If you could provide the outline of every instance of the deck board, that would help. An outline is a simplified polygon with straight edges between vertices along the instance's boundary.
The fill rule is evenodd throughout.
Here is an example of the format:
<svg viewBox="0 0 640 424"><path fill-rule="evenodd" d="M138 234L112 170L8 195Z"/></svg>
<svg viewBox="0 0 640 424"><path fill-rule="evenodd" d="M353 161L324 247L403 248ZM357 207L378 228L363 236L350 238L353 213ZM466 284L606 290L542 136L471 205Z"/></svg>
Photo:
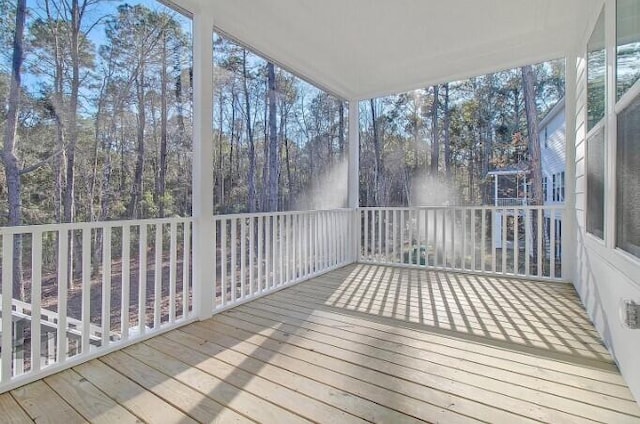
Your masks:
<svg viewBox="0 0 640 424"><path fill-rule="evenodd" d="M370 265L350 265L322 276L173 331L0 395L1 422L147 422L151 423L228 422L300 423L304 422L349 423L373 422L402 423L434 422L455 423L487 422L498 423L555 422L572 423L640 423L640 411L570 285Z"/></svg>

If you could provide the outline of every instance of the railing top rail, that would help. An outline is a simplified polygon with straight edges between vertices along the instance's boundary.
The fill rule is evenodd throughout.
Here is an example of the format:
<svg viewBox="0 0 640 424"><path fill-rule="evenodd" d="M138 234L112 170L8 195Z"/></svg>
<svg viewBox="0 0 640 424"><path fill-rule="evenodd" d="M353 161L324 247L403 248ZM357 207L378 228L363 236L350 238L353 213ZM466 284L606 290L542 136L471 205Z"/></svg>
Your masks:
<svg viewBox="0 0 640 424"><path fill-rule="evenodd" d="M187 223L191 222L195 219L191 217L176 217L174 218L146 219L138 220L125 220L103 221L83 222L52 224L24 225L11 227L0 227L0 235L5 234L19 234L39 232L42 233L69 230L79 230L86 229L107 228L130 227L145 225L156 225L176 223Z"/></svg>
<svg viewBox="0 0 640 424"><path fill-rule="evenodd" d="M520 205L498 206L493 205L471 206L456 206L452 205L446 206L418 206L396 207L359 207L358 210L389 211L398 210L396 211L419 210L448 210L452 209L463 210L511 210L515 209L520 210L564 210L565 206L562 204L555 204L553 205Z"/></svg>
<svg viewBox="0 0 640 424"><path fill-rule="evenodd" d="M311 215L317 213L326 213L330 212L345 213L353 212L353 209L347 208L337 208L333 209L304 210L289 211L267 212L246 213L230 214L221 214L213 216L215 220L230 219L248 218L257 217L276 216L295 215Z"/></svg>

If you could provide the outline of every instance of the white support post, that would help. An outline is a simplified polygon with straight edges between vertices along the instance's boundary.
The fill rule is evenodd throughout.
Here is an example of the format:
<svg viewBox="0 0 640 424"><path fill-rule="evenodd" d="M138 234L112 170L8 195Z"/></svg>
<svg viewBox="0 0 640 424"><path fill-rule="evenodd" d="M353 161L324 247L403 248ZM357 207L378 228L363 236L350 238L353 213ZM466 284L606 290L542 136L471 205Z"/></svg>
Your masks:
<svg viewBox="0 0 640 424"><path fill-rule="evenodd" d="M606 1L604 6L605 20L605 38L606 76L605 90L606 94L604 119L605 127L605 163L604 214L604 239L606 247L612 250L616 248L616 210L617 202L616 198L617 164L616 158L617 154L617 118L615 107L617 101L616 76L616 15L616 1Z"/></svg>
<svg viewBox="0 0 640 424"><path fill-rule="evenodd" d="M212 134L213 120L213 20L204 13L196 13L193 18L193 178L192 182L193 202L193 307L197 318L203 320L212 316L214 305L215 272L212 257L214 251L215 229L213 217L213 142Z"/></svg>
<svg viewBox="0 0 640 424"><path fill-rule="evenodd" d="M562 226L561 242L562 278L568 281L574 281L576 273L577 243L576 189L576 128L577 74L577 56L573 54L566 57L565 76L566 91L565 96L565 158L566 162L565 169L565 207Z"/></svg>
<svg viewBox="0 0 640 424"><path fill-rule="evenodd" d="M352 209L353 217L352 224L354 229L351 233L353 237L352 244L352 262L358 262L360 254L360 224L359 199L359 104L358 100L350 100L348 107L348 138L349 144L348 167L348 207Z"/></svg>

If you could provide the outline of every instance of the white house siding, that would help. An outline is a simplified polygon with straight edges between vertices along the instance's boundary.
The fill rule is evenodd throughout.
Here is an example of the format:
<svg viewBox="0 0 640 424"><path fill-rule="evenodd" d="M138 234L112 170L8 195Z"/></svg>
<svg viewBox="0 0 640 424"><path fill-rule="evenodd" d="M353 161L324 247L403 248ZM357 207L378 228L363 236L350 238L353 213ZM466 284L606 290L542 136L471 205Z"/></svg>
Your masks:
<svg viewBox="0 0 640 424"><path fill-rule="evenodd" d="M586 233L585 209L586 200L585 153L586 123L586 41L589 37L590 29L582 45L583 49L577 61L576 138L576 192L577 244L576 271L574 284L591 318L618 365L636 400L640 402L640 330L629 330L622 326L620 316L620 307L622 299L633 299L640 303L640 260L632 258L614 249L612 234L606 234L607 242L603 242ZM613 1L606 0L607 13L611 14L615 10ZM609 228L605 222L605 231Z"/></svg>

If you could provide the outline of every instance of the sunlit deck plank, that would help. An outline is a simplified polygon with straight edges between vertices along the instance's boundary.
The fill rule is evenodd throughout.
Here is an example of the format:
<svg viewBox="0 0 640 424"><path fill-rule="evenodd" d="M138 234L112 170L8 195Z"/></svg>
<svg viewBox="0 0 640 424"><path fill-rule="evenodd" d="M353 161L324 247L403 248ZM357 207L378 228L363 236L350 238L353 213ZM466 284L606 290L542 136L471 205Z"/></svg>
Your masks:
<svg viewBox="0 0 640 424"><path fill-rule="evenodd" d="M585 314L571 286L370 265L351 265L304 283L111 354L0 396L0 410L11 410L17 422L40 420L63 423L124 421L165 422L392 422L396 423L439 422L455 423L492 422L640 423L640 410Z"/></svg>
<svg viewBox="0 0 640 424"><path fill-rule="evenodd" d="M15 424L32 423L33 421L9 393L5 393L0 396L0 416L3 422L9 424Z"/></svg>
<svg viewBox="0 0 640 424"><path fill-rule="evenodd" d="M85 423L87 422L78 412L43 381L41 380L11 391L11 393L30 418L39 424L49 423L54 424L62 423L67 424Z"/></svg>
<svg viewBox="0 0 640 424"><path fill-rule="evenodd" d="M252 357L267 361L271 364L278 366L351 394L350 396L368 399L387 408L396 410L411 417L420 417L424 420L432 422L438 420L449 423L463 423L476 422L470 418L441 407L420 400L412 397L407 397L379 385L317 365L310 361L293 356L278 353L280 343L257 340L257 344L252 343L253 335L242 340L236 339L226 348L233 348ZM228 333L210 333L208 337L214 336L216 341L224 342L222 336L234 337L245 332L232 330ZM208 322L203 325L185 327L185 332L198 335L202 331L209 331ZM262 336L254 335L258 339L262 339ZM447 406L454 405L452 401ZM439 397L435 393L432 397Z"/></svg>
<svg viewBox="0 0 640 424"><path fill-rule="evenodd" d="M46 378L45 381L54 391L69 403L84 417L89 421L93 423L99 423L110 424L115 422L122 423L138 423L139 419L114 401L73 370L67 370Z"/></svg>
<svg viewBox="0 0 640 424"><path fill-rule="evenodd" d="M283 387L288 387L294 391L305 395L307 399L299 400L298 407L306 412L307 416L319 422L344 422L347 413L371 422L414 423L421 421L345 391L313 379L313 371L302 375L289 370L290 364L285 364L286 368L277 366L271 363L268 352L263 356L256 350L255 354L245 354L228 346L236 345L238 341L222 334L215 334L213 341L206 329L198 329L192 326L189 333L178 331L174 332L161 339L150 341L160 349L172 344L174 348L190 349L220 360L269 380ZM316 410L322 407L323 403L327 404L323 410ZM354 421L353 417L346 420Z"/></svg>
<svg viewBox="0 0 640 424"><path fill-rule="evenodd" d="M196 422L184 413L165 401L131 380L126 376L111 368L99 360L94 360L73 368L81 375L121 405L146 422L178 423L183 424Z"/></svg>
<svg viewBox="0 0 640 424"><path fill-rule="evenodd" d="M171 377L149 367L128 355L117 352L102 358L103 362L123 373L146 389L183 411L198 422L217 423L250 423L249 419L222 405L191 387L180 382Z"/></svg>
<svg viewBox="0 0 640 424"><path fill-rule="evenodd" d="M226 407L231 408L254 420L262 419L269 422L276 421L283 423L297 423L308 422L307 420L260 397L254 395L243 387L237 387L199 369L148 347L143 346L127 350L136 356L136 360L131 356L125 359L125 353L120 353L121 359L118 364L111 364L119 367L129 366L132 371L152 368L145 364L141 364L141 359L164 373L172 375L182 383L191 387ZM172 392L168 391L163 397L170 398ZM158 384L153 387L154 391ZM246 385L250 381L245 381Z"/></svg>
<svg viewBox="0 0 640 424"><path fill-rule="evenodd" d="M456 367L450 367L432 363L429 355L420 349L404 345L402 339L397 337L390 340L372 337L367 333L352 331L350 325L332 320L322 320L316 319L312 322L292 319L293 312L288 310L285 303L276 308L258 310L254 305L242 319L255 323L268 324L270 319L279 324L278 331L285 332L300 333L303 337L291 336L286 340L303 348L308 348L332 357L352 361L357 364L365 364L372 369L387 373L423 385L428 389L437 389L447 391L465 397L470 397L487 402L492 400L502 407L510 411L527 411L530 416L543 421L562 422L569 422L574 418L564 413L605 422L618 421L625 418L615 411L605 411L584 403L583 399L572 400L520 384L519 375L513 375L513 379L497 380L491 375L482 376L470 371L463 371ZM597 400L603 403L609 401L618 405L607 404L611 408L625 408L628 413L636 409L634 404L600 396ZM233 318L239 318L242 312L237 312ZM282 311L287 317L280 315L275 311ZM496 350L496 354L505 354L499 350Z"/></svg>
<svg viewBox="0 0 640 424"><path fill-rule="evenodd" d="M318 305L311 307L306 304L304 300L287 299L287 308L303 313L311 308L314 312L305 319L312 323L327 318L332 328L347 328L357 336L362 335L384 341L398 336L402 338L401 346L412 351L404 353L419 359L423 358L431 362L503 380L534 381L542 388L549 384L553 385L552 391L566 388L567 396L574 395L579 399L589 392L608 395L601 401L610 401L609 396L626 400L632 400L628 389L618 374L613 374L609 371L601 371L589 370L590 377L578 376L583 372L583 367L566 364L560 364L554 360L545 362L537 357L531 358L510 350L507 355L502 355L503 350L493 349L485 345L461 344L454 339L434 333L427 333L414 330L409 325L403 328L396 325L391 325L382 318L364 320L345 315L338 316L322 311ZM283 308L273 297L254 302L253 307L257 310L261 309L261 305Z"/></svg>

